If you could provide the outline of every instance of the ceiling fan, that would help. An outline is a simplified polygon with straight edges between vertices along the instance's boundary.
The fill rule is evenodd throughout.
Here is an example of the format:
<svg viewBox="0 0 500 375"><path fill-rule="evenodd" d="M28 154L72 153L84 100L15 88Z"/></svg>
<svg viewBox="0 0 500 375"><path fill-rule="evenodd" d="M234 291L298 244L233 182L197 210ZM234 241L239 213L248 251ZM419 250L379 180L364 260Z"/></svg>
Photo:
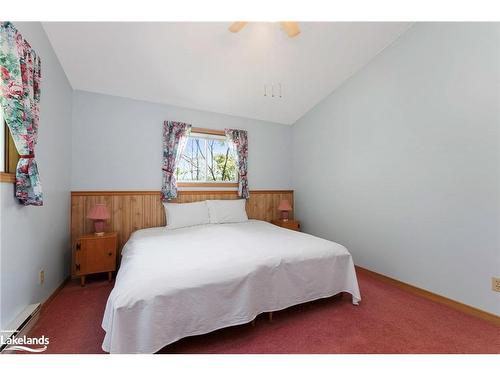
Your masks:
<svg viewBox="0 0 500 375"><path fill-rule="evenodd" d="M299 22L280 22L281 25L283 29L287 34L290 37L294 37L301 33L298 23ZM233 22L228 29L228 30L234 33L238 33L241 29L245 27L248 22Z"/></svg>

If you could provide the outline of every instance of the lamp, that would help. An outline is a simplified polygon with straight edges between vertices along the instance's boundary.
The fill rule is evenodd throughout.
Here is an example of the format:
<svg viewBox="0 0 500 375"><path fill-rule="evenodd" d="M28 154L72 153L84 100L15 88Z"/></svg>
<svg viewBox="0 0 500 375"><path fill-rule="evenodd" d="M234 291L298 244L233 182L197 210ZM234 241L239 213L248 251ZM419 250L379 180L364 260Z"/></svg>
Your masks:
<svg viewBox="0 0 500 375"><path fill-rule="evenodd" d="M289 217L289 213L292 209L292 207L289 201L287 200L282 200L279 205L278 208L278 209L281 213L281 220L286 221L288 221Z"/></svg>
<svg viewBox="0 0 500 375"><path fill-rule="evenodd" d="M95 204L91 209L86 218L93 220L94 222L95 234L99 236L104 234L104 225L106 220L110 218L110 214L105 204Z"/></svg>

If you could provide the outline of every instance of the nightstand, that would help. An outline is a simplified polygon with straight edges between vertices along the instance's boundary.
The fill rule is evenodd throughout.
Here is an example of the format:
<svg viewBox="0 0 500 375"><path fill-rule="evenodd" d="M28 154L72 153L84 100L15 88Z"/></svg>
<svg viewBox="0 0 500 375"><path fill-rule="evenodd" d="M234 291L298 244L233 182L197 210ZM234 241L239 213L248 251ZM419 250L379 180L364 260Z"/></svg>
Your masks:
<svg viewBox="0 0 500 375"><path fill-rule="evenodd" d="M292 230L299 231L300 231L300 223L298 220L290 219L286 221L281 219L276 219L278 220L272 220L271 223L278 226Z"/></svg>
<svg viewBox="0 0 500 375"><path fill-rule="evenodd" d="M116 270L117 232L109 232L99 236L94 234L83 235L77 238L75 244L72 269L74 276L80 277L81 281L81 287L85 286L85 277L90 274L107 272L110 283L112 279L112 272Z"/></svg>

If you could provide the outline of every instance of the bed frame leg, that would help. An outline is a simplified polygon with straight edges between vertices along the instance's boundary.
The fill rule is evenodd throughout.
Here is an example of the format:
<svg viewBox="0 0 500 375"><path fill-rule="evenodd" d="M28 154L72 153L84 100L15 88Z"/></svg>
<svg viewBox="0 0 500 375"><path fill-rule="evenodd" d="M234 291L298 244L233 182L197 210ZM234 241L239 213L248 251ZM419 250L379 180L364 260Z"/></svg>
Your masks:
<svg viewBox="0 0 500 375"><path fill-rule="evenodd" d="M256 322L255 318L254 321L253 319L251 323L252 327L255 327L256 323Z"/></svg>
<svg viewBox="0 0 500 375"><path fill-rule="evenodd" d="M269 321L273 321L273 312L269 312L268 315Z"/></svg>

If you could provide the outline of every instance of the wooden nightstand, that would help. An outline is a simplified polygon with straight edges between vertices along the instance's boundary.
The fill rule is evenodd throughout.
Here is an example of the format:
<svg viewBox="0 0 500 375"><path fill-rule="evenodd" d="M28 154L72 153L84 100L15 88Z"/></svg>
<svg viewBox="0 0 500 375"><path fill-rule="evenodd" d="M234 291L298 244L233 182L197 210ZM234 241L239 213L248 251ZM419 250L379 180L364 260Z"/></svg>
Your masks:
<svg viewBox="0 0 500 375"><path fill-rule="evenodd" d="M77 238L75 245L72 269L74 276L80 277L81 281L81 286L85 286L85 276L89 274L108 272L108 278L111 283L112 277L112 272L116 270L117 232L109 232L99 236L93 234L83 235Z"/></svg>
<svg viewBox="0 0 500 375"><path fill-rule="evenodd" d="M276 219L278 220L271 220L272 224L285 228L292 230L299 231L300 231L300 222L297 220L290 219L286 221L285 221L281 219Z"/></svg>

